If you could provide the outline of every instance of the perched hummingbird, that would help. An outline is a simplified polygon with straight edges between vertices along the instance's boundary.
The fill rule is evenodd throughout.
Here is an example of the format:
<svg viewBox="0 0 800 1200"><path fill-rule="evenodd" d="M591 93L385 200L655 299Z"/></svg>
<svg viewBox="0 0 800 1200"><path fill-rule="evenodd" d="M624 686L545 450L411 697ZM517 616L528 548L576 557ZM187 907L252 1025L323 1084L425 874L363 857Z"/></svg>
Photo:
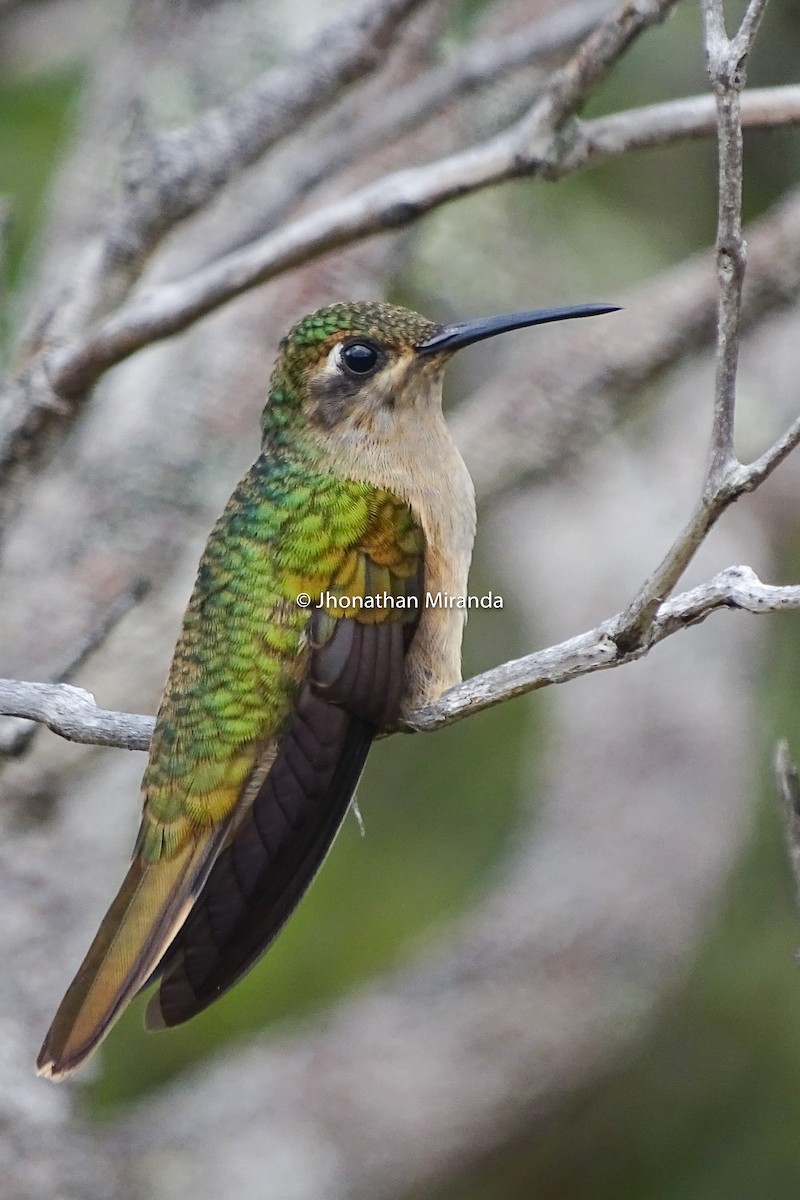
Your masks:
<svg viewBox="0 0 800 1200"><path fill-rule="evenodd" d="M160 980L146 1013L149 1029L176 1025L195 1015L228 990L264 952L298 903L325 856L347 811L373 737L459 681L464 609L424 607L425 592L465 596L475 529L474 485L442 418L443 370L455 350L511 329L614 311L612 306L596 305L518 313L441 326L405 309L377 303L346 303L321 309L298 323L281 343L262 420L262 453L233 493L204 550L159 709L143 781L143 815L130 869L48 1031L37 1065L41 1074L58 1080L87 1059L133 997L151 981Z"/></svg>

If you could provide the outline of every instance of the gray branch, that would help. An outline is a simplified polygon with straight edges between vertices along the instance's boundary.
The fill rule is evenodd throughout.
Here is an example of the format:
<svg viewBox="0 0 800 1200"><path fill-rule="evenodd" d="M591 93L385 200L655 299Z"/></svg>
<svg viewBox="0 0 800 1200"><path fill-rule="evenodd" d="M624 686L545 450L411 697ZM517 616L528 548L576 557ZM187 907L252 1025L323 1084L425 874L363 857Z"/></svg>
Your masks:
<svg viewBox="0 0 800 1200"><path fill-rule="evenodd" d="M648 633L647 642L625 651L614 640L624 614L609 618L594 629L543 650L506 663L478 675L447 691L438 701L410 715L405 725L408 731L429 732L529 692L568 681L593 672L619 666L640 658L664 638L701 622L719 609L764 613L800 608L800 586L765 585L748 566L733 566L706 583L669 600L660 607ZM89 691L67 684L52 684L0 679L0 714L41 722L67 740L134 750L147 750L155 719L149 716L101 709Z"/></svg>
<svg viewBox="0 0 800 1200"><path fill-rule="evenodd" d="M160 285L116 312L78 344L54 351L48 365L48 380L56 393L67 398L81 394L109 368L145 346L179 332L231 299L320 255L369 237L408 225L430 211L458 197L519 176L561 177L569 170L650 145L655 146L714 132L713 101L692 98L599 120L596 139L593 121L577 127L575 138L563 138L560 124L552 128L540 115L544 101L512 128L477 146L425 166L395 172L229 254L183 280ZM750 125L765 127L800 123L800 87L772 89L755 97Z"/></svg>
<svg viewBox="0 0 800 1200"><path fill-rule="evenodd" d="M0 679L0 713L7 716L23 718L45 724L52 730L70 741L136 750L147 750L155 718L142 715L112 711L100 708L90 692L70 684L53 684L7 680Z"/></svg>
<svg viewBox="0 0 800 1200"><path fill-rule="evenodd" d="M617 641L626 648L633 648L644 638L662 599L670 594L707 535L727 507L745 491L754 489L800 440L800 423L796 422L758 464L745 467L736 456L733 442L738 356L742 317L742 293L747 253L741 227L742 169L741 91L745 83L744 66L758 28L758 15L765 7L761 0L752 0L735 39L725 37L722 0L703 0L708 72L716 104L719 154L717 253L718 299L715 391L711 441L706 474L700 498L688 522L664 558L627 609L617 631Z"/></svg>
<svg viewBox="0 0 800 1200"><path fill-rule="evenodd" d="M209 203L231 178L301 126L311 115L324 109L341 90L380 65L399 25L427 0L365 0L326 29L294 62L266 74L247 89L184 129L149 135L143 129L126 165L126 199L119 220L109 234L106 252L111 262L123 255L133 262L141 261L168 229Z"/></svg>
<svg viewBox="0 0 800 1200"><path fill-rule="evenodd" d="M102 645L133 606L142 601L150 591L150 581L143 578L136 578L129 587L115 597L102 611L95 622L86 630L73 647L61 669L54 673L49 686L66 683L98 648ZM4 738L0 730L0 757L12 758L27 752L39 726L35 723L29 723L21 728L17 726L12 737Z"/></svg>
<svg viewBox="0 0 800 1200"><path fill-rule="evenodd" d="M339 106L332 122L327 123L323 134L301 158L298 168L275 180L269 196L264 198L248 228L239 228L225 245L207 258L210 263L268 234L296 207L298 199L309 195L317 186L341 174L343 168L416 130L451 107L467 100L474 105L475 94L524 71L527 95L539 95L547 83L545 65L570 50L593 30L614 6L611 0L580 0L540 17L505 37L480 41L462 48L455 60L434 68L393 93L391 104L374 107L360 103Z"/></svg>
<svg viewBox="0 0 800 1200"><path fill-rule="evenodd" d="M320 212L309 215L187 279L166 284L116 311L89 335L67 338L67 345L43 345L27 364L24 373L9 385L0 406L7 411L5 421L0 420L0 469L31 453L56 413L69 414L57 397L79 398L107 369L143 346L175 333L232 297L314 256L379 232L403 226L433 207L481 186L523 173L553 152L554 136L637 37L667 14L678 0L649 0L639 5L624 4L586 38L566 64L554 72L545 91L527 115L513 127L484 145L424 167L395 174ZM90 275L108 275L107 254L94 252ZM98 305L83 295L73 305L80 312L91 315ZM400 0L381 7L381 11L400 11ZM136 236L125 236L135 246Z"/></svg>
<svg viewBox="0 0 800 1200"><path fill-rule="evenodd" d="M573 137L565 147L558 163L550 168L551 177L558 178L577 170L635 150L654 149L684 140L714 136L717 131L716 103L713 96L697 95L654 104L593 119L576 121ZM741 96L741 121L744 128L776 128L796 125L800 120L800 85L788 85L778 87L754 89Z"/></svg>

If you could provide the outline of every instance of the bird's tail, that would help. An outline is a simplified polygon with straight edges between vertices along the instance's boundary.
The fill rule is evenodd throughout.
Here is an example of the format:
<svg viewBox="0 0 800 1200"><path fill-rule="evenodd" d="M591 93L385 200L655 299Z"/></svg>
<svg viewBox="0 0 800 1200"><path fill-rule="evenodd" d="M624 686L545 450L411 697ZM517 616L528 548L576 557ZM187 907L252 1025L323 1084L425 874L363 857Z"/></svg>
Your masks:
<svg viewBox="0 0 800 1200"><path fill-rule="evenodd" d="M202 881L200 873L209 848L191 840L175 857L148 864L137 854L52 1022L37 1060L37 1073L57 1081L80 1065L95 1049L132 998L148 979L154 968L184 922Z"/></svg>

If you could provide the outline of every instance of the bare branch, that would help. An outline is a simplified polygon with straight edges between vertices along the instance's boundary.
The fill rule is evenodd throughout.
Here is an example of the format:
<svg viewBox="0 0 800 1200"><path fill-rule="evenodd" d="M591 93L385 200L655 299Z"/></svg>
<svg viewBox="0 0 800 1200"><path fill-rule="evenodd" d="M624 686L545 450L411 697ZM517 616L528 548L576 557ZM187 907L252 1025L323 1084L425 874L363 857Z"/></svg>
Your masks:
<svg viewBox="0 0 800 1200"><path fill-rule="evenodd" d="M719 299L714 417L707 485L709 491L724 481L726 475L739 464L734 448L734 423L742 293L746 262L746 246L742 233L741 217L743 164L741 93L744 86L746 62L767 0L751 0L738 34L730 42L725 36L722 0L703 0L703 10L705 22L707 67L717 109L719 160L719 181L717 247L717 266L720 294Z"/></svg>
<svg viewBox="0 0 800 1200"><path fill-rule="evenodd" d="M223 105L205 114L188 128L150 136L140 130L140 144L126 168L127 198L114 228L110 231L105 252L109 260L139 262L167 230L208 203L230 179L303 124L313 113L321 111L343 88L379 66L396 30L426 0L368 0L324 30L311 46L288 65L270 72Z"/></svg>
<svg viewBox="0 0 800 1200"><path fill-rule="evenodd" d="M723 0L703 0L708 71L716 104L719 154L717 269L719 291L717 329L716 372L711 443L703 493L686 527L627 609L617 635L622 647L632 649L643 636L661 601L669 595L714 523L737 497L756 486L756 477L740 464L734 449L734 426L738 356L741 333L742 293L746 261L746 248L741 225L742 180L743 167L740 93L745 81L745 63L756 33L763 2L752 0L739 35L731 41L725 36ZM796 445L800 431L795 425L762 459L766 474Z"/></svg>
<svg viewBox="0 0 800 1200"><path fill-rule="evenodd" d="M505 37L472 43L462 48L454 61L433 69L392 94L391 105L369 106L340 106L335 120L313 148L302 155L298 170L276 181L247 230L240 230L207 258L209 263L264 236L318 185L340 174L343 168L381 147L421 127L448 107L524 69L530 97L541 91L547 75L529 70L567 51L594 29L614 6L609 0L580 0L538 18Z"/></svg>
<svg viewBox="0 0 800 1200"><path fill-rule="evenodd" d="M777 467L800 442L800 418L798 418L772 446L757 459L747 466L740 465L735 473L734 478L742 481L742 491L753 491Z"/></svg>
<svg viewBox="0 0 800 1200"><path fill-rule="evenodd" d="M786 457L800 442L800 418L768 450L748 467L737 462L716 482L715 491L702 495L690 519L661 563L645 583L631 604L621 616L614 633L615 640L624 651L634 649L642 639L649 641L648 625L653 615L662 611L658 606L661 599L668 595L723 512L744 494L753 491Z"/></svg>
<svg viewBox="0 0 800 1200"><path fill-rule="evenodd" d="M484 143L428 165L393 173L230 254L185 279L157 287L113 314L80 344L55 351L48 365L49 382L57 394L70 397L80 394L106 370L145 345L173 335L232 298L313 258L369 236L407 225L450 200L516 176L531 175L552 178L628 150L622 131L628 126L634 147L657 146L713 130L712 101L707 97L705 106L696 100L682 101L598 121L598 141L593 140L594 122L579 124L575 142L556 133L531 141L529 117ZM800 87L760 93L752 111L752 126L800 123Z"/></svg>
<svg viewBox="0 0 800 1200"><path fill-rule="evenodd" d="M629 651L619 647L614 632L620 627L624 613L608 619L595 628L559 644L489 670L449 690L438 701L411 715L404 726L407 731L429 732L529 692L639 659L664 638L701 622L720 608L762 613L800 608L800 586L779 586L763 584L748 566L733 566L706 583L669 600L659 608L645 641ZM147 749L154 721L152 717L100 709L89 692L66 684L56 685L0 679L0 714L42 722L67 740L141 750Z"/></svg>
<svg viewBox="0 0 800 1200"><path fill-rule="evenodd" d="M738 55L740 71L744 71L746 61L756 37L760 23L766 9L768 0L750 0L739 29L733 41L734 52Z"/></svg>
<svg viewBox="0 0 800 1200"><path fill-rule="evenodd" d="M115 713L106 708L99 708L92 693L68 683L20 683L13 679L0 679L0 712L6 716L21 716L27 720L40 722L70 742L80 742L103 746L116 746L123 750L148 750L154 718L133 713Z"/></svg>
<svg viewBox="0 0 800 1200"><path fill-rule="evenodd" d="M24 718L45 724L52 730L68 740L83 743L114 746L119 748L144 750L148 747L154 722L153 717L109 711L98 707L90 692L69 684L51 684L0 679L0 713L7 716Z"/></svg>
<svg viewBox="0 0 800 1200"><path fill-rule="evenodd" d="M749 566L732 566L705 583L665 602L659 609L648 632L646 642L629 651L617 644L617 633L623 614L607 619L594 629L550 648L507 663L482 674L450 690L437 702L411 717L408 727L421 731L429 731L484 710L510 698L601 670L619 666L643 657L656 644L675 633L702 622L716 610L729 609L760 613L800 608L800 586L775 586L762 583Z"/></svg>
<svg viewBox="0 0 800 1200"><path fill-rule="evenodd" d="M506 131L479 145L429 165L394 173L321 210L304 217L183 280L155 288L139 300L117 311L80 345L56 350L46 368L50 383L57 395L73 398L87 390L105 370L143 346L178 332L226 301L292 267L362 238L406 225L433 208L482 187L524 174L544 172L546 162L558 153L564 123L604 77L635 37L664 17L677 0L649 0L641 5L625 5L592 32L564 66L552 74L549 86L527 114Z"/></svg>
<svg viewBox="0 0 800 1200"><path fill-rule="evenodd" d="M704 0L703 7L705 21L707 67L717 107L719 162L717 252L717 268L720 290L717 341L717 361L712 441L707 485L713 488L737 462L734 447L734 420L742 286L746 262L746 250L741 227L742 175L742 135L740 111L740 93L744 78L741 62L724 33L724 14L721 0Z"/></svg>
<svg viewBox="0 0 800 1200"><path fill-rule="evenodd" d="M717 131L716 103L712 96L699 95L665 102L576 123L573 137L558 163L551 168L548 177L559 178L571 172L635 150L656 148L687 139L711 136ZM741 96L741 120L744 128L775 128L800 123L800 85L789 85L782 87L755 89Z"/></svg>

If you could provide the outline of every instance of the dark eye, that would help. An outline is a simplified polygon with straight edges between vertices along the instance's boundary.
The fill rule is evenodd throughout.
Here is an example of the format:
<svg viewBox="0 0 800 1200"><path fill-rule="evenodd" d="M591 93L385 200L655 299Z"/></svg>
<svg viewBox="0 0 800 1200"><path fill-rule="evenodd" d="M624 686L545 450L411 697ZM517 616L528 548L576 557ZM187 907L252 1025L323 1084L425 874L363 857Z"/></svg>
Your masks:
<svg viewBox="0 0 800 1200"><path fill-rule="evenodd" d="M350 373L357 376L364 376L370 374L377 367L379 360L379 350L374 346L365 342L353 342L343 347L341 353L341 361L346 370Z"/></svg>

